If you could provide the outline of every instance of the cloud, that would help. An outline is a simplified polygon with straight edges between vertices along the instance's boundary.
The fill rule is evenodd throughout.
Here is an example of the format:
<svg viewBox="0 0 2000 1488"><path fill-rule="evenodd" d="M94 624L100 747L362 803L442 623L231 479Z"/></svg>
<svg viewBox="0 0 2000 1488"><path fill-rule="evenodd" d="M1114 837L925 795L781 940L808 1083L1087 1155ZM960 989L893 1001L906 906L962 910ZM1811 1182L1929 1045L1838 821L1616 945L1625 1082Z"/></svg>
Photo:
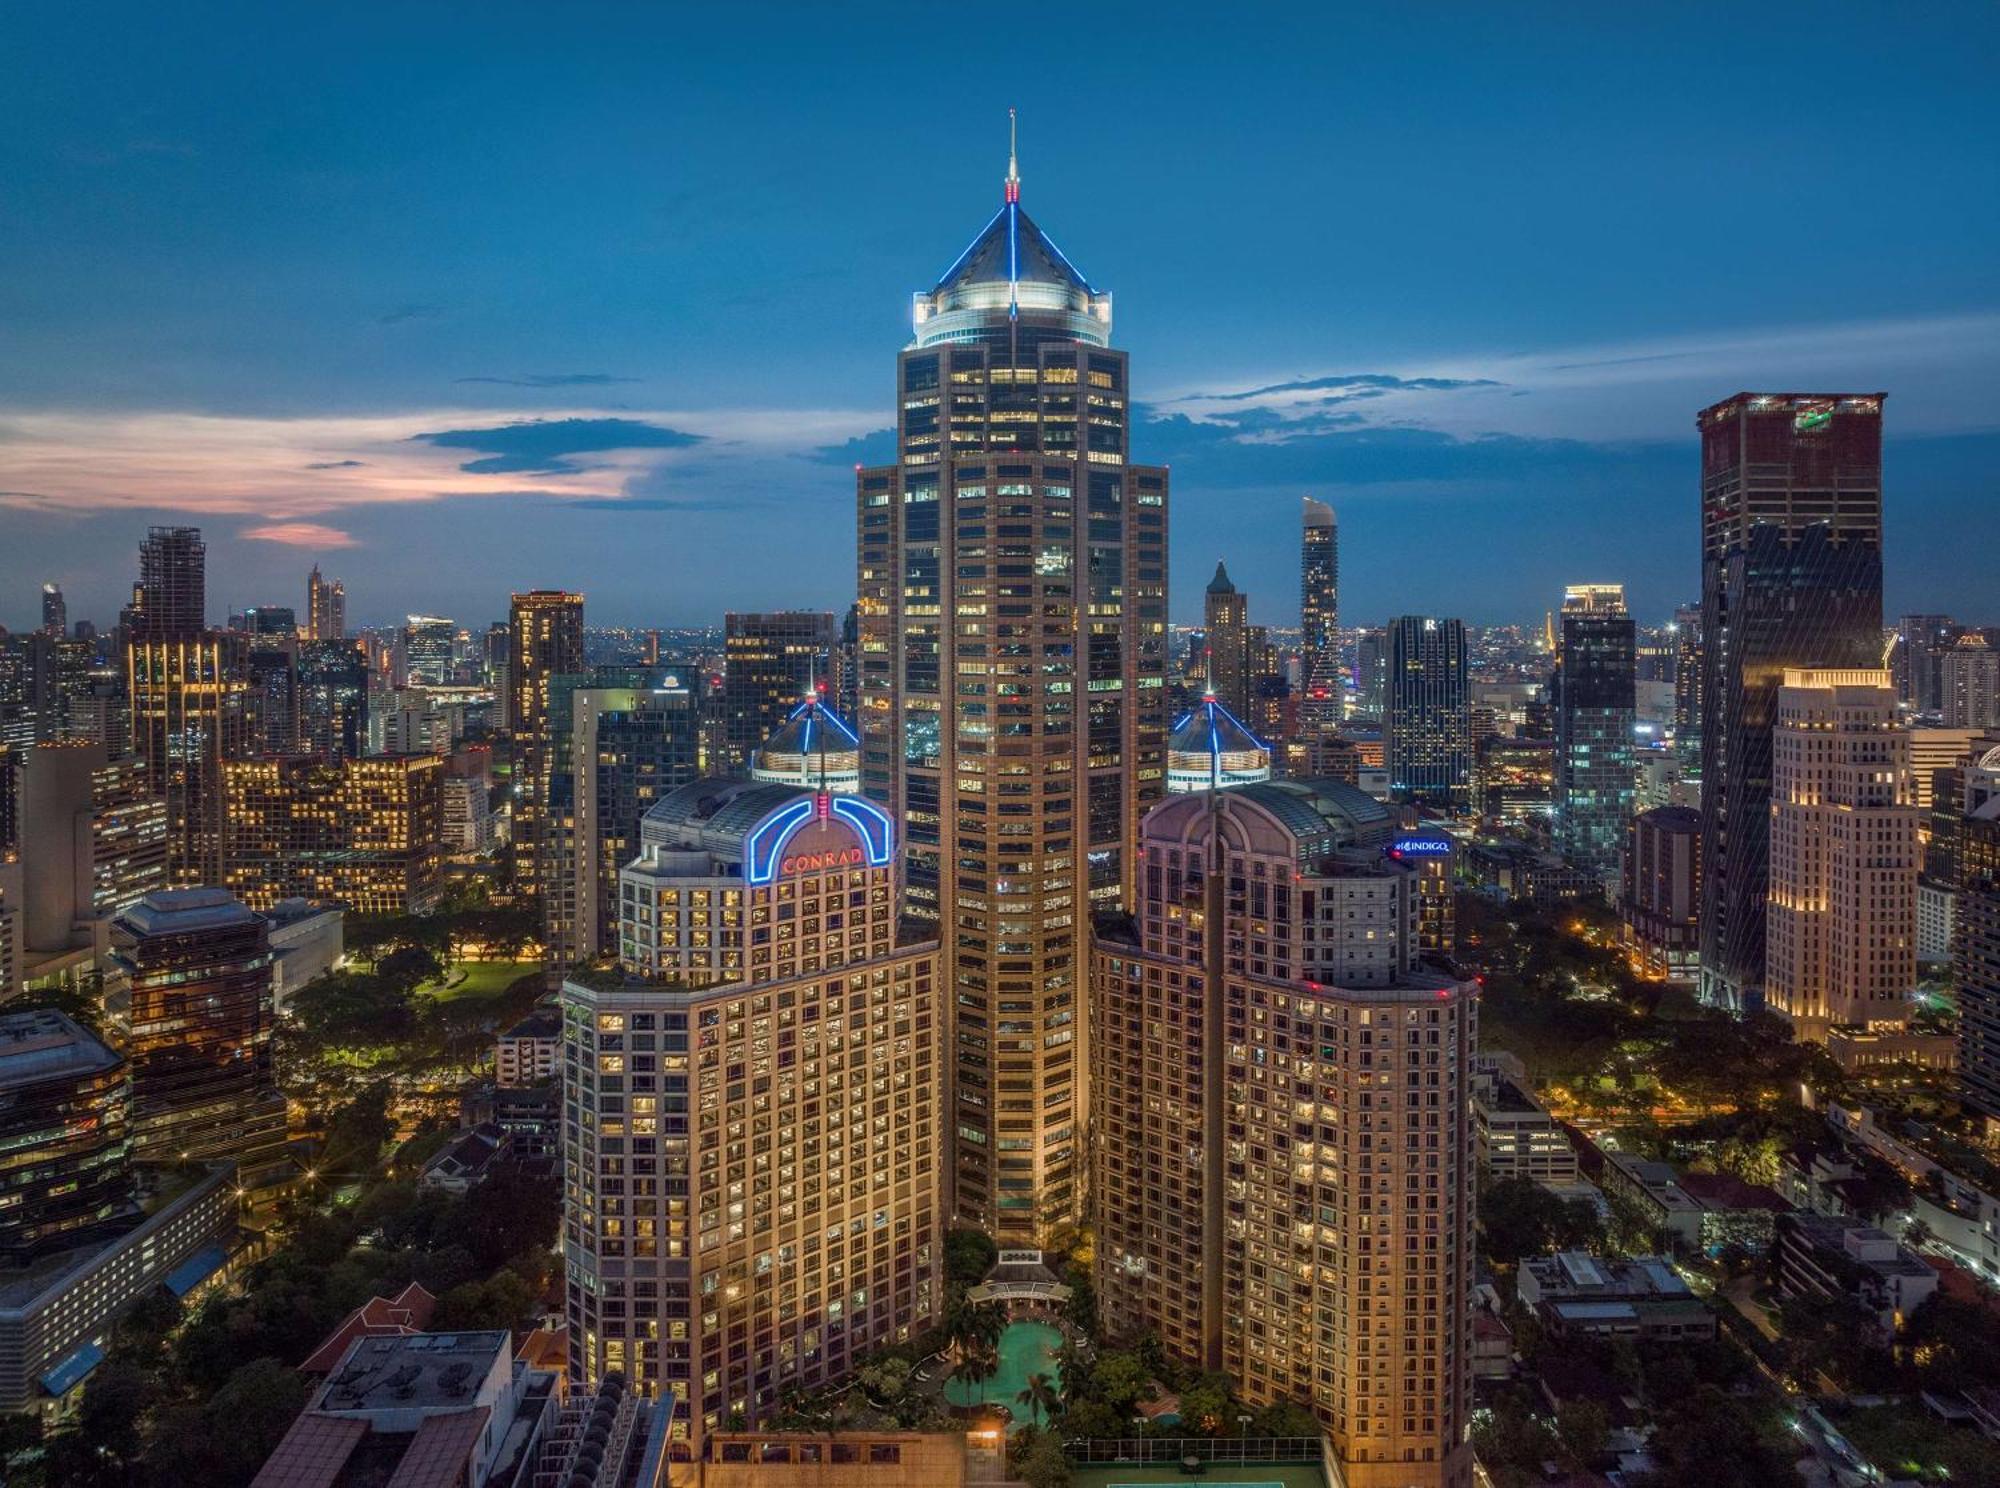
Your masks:
<svg viewBox="0 0 2000 1488"><path fill-rule="evenodd" d="M727 500L699 498L632 497L628 498L589 498L567 501L562 504L570 508L635 513L672 511L693 512L718 512L765 506L770 503L754 499Z"/></svg>
<svg viewBox="0 0 2000 1488"><path fill-rule="evenodd" d="M1191 395L1195 399L1206 398L1225 402L1251 400L1281 393L1334 392L1334 398L1314 400L1321 402L1344 401L1349 398L1376 396L1394 390L1444 391L1476 386L1493 386L1489 380L1424 377L1408 379L1386 374L1348 374L1322 376L1276 383L1236 392Z"/></svg>
<svg viewBox="0 0 2000 1488"><path fill-rule="evenodd" d="M354 468L364 468L366 463L362 461L353 459L343 459L343 460L308 463L304 468L308 470L319 471Z"/></svg>
<svg viewBox="0 0 2000 1488"><path fill-rule="evenodd" d="M457 429L414 435L414 439L440 448L470 450L488 457L462 464L461 471L472 474L534 473L541 475L569 475L582 473L586 468L568 457L579 454L645 449L674 450L702 443L705 436L638 420L606 417L522 421L494 427Z"/></svg>
<svg viewBox="0 0 2000 1488"><path fill-rule="evenodd" d="M644 379L600 373L567 373L563 374L529 374L517 377L473 376L454 379L458 384L485 384L531 388L558 388L603 386L638 383Z"/></svg>
<svg viewBox="0 0 2000 1488"><path fill-rule="evenodd" d="M243 529L239 535L245 539L313 549L345 549L359 546L358 541L345 531L324 524L307 522L277 522Z"/></svg>
<svg viewBox="0 0 2000 1488"><path fill-rule="evenodd" d="M377 317L377 325L394 325L416 320L437 318L443 313L441 308L435 305L418 303L410 303L395 308Z"/></svg>
<svg viewBox="0 0 2000 1488"><path fill-rule="evenodd" d="M896 431L893 427L873 430L840 443L820 446L805 453L802 457L815 463L837 466L869 466L895 463L896 457Z"/></svg>

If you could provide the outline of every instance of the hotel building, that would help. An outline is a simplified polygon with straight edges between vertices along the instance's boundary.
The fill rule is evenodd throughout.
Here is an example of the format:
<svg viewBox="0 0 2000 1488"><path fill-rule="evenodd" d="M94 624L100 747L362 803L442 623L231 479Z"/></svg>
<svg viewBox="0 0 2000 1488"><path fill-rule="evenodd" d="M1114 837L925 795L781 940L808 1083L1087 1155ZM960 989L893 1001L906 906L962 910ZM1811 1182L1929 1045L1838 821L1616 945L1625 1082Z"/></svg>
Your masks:
<svg viewBox="0 0 2000 1488"><path fill-rule="evenodd" d="M434 755L392 755L328 761L307 757L227 761L223 766L225 812L222 886L259 911L293 897L340 904L357 915L419 914L434 906L441 890L444 760Z"/></svg>
<svg viewBox="0 0 2000 1488"><path fill-rule="evenodd" d="M1418 950L1418 871L1385 852L1395 828L1386 807L1349 786L1322 781L1261 783L1173 799L1149 812L1141 831L1142 885L1133 921L1099 929L1093 957L1092 1102L1097 1294L1108 1333L1156 1331L1171 1352L1230 1375L1247 1404L1299 1400L1325 1424L1346 1488L1465 1488L1473 1480L1468 1428L1474 1148L1468 1098L1476 1029L1475 985L1423 963Z"/></svg>
<svg viewBox="0 0 2000 1488"><path fill-rule="evenodd" d="M1022 207L1020 177L1011 162L1000 207L935 285L914 298L915 338L897 359L897 462L857 471L859 636L863 791L904 826L908 909L948 942L949 1086L954 1216L1010 1244L1032 1245L1077 1221L1083 1204L1084 1010L1091 911L1130 903L1137 818L1165 787L1168 473L1130 462L1130 376L1126 355L1110 346L1111 299L1066 258Z"/></svg>
<svg viewBox="0 0 2000 1488"><path fill-rule="evenodd" d="M640 855L621 873L621 969L573 974L563 985L565 1240L571 1379L592 1384L619 1370L644 1397L681 1396L697 1440L737 1415L756 1422L787 1393L843 1379L867 1354L934 1326L941 1304L944 1136L939 954L935 939L909 939L898 923L895 825L872 802L767 783L707 779L672 792L645 817Z"/></svg>

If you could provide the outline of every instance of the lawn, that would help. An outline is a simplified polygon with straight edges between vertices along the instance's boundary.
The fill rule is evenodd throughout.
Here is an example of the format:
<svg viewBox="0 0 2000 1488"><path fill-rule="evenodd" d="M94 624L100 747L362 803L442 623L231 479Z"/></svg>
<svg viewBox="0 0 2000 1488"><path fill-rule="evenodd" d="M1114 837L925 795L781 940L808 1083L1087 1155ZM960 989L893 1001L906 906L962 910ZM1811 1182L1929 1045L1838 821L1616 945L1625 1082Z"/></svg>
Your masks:
<svg viewBox="0 0 2000 1488"><path fill-rule="evenodd" d="M462 963L452 968L442 983L431 983L419 989L420 993L447 1002L469 999L488 999L498 997L523 976L541 973L541 961L483 961Z"/></svg>

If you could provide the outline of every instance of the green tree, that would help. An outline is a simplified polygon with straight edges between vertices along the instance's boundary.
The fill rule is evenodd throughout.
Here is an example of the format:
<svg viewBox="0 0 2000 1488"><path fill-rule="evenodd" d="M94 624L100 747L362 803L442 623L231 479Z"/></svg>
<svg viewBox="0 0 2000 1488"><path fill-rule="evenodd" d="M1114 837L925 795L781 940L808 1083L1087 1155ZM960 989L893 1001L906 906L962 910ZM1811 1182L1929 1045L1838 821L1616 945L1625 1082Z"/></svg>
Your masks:
<svg viewBox="0 0 2000 1488"><path fill-rule="evenodd" d="M512 1269L503 1268L486 1280L465 1282L447 1291L440 1297L432 1325L433 1331L463 1331L489 1329L515 1329L532 1312L536 1292L528 1281Z"/></svg>
<svg viewBox="0 0 2000 1488"><path fill-rule="evenodd" d="M1704 1488L1774 1488L1778 1485L1796 1485L1799 1481L1791 1463L1765 1445L1750 1414L1739 1401L1708 1385L1659 1412L1651 1449L1659 1467L1649 1480L1648 1488L1681 1488L1698 1482Z"/></svg>
<svg viewBox="0 0 2000 1488"><path fill-rule="evenodd" d="M979 1231L971 1229L955 1229L947 1233L944 1258L947 1281L962 1288L971 1286L982 1280L997 1261L998 1247L990 1237Z"/></svg>
<svg viewBox="0 0 2000 1488"><path fill-rule="evenodd" d="M1016 1432L1009 1445L1008 1458L1012 1474L1029 1488L1066 1488L1071 1481L1071 1471L1060 1441L1055 1434L1030 1425Z"/></svg>
<svg viewBox="0 0 2000 1488"><path fill-rule="evenodd" d="M444 964L436 952L425 946L409 945L390 952L376 963L375 972L377 979L408 997L421 985L441 979L445 970Z"/></svg>
<svg viewBox="0 0 2000 1488"><path fill-rule="evenodd" d="M1129 1416L1148 1388L1151 1372L1140 1358L1129 1352L1115 1351L1102 1354L1091 1372L1091 1392L1122 1419Z"/></svg>
<svg viewBox="0 0 2000 1488"><path fill-rule="evenodd" d="M1609 1431L1609 1419L1604 1407L1593 1399L1564 1401L1556 1410L1554 1422L1555 1436L1574 1467L1580 1470L1588 1469L1595 1458L1604 1451Z"/></svg>
<svg viewBox="0 0 2000 1488"><path fill-rule="evenodd" d="M1037 1372L1029 1376L1024 1387L1017 1395L1017 1403L1027 1408L1030 1420L1037 1423L1052 1420L1059 1411L1061 1404L1061 1395L1055 1380L1046 1372Z"/></svg>

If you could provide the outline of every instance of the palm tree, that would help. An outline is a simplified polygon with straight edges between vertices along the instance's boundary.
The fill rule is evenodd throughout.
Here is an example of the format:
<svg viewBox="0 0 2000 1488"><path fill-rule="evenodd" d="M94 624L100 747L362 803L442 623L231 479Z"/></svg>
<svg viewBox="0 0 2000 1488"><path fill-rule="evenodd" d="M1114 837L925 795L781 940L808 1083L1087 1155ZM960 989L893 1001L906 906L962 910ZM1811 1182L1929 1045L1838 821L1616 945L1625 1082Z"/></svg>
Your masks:
<svg viewBox="0 0 2000 1488"><path fill-rule="evenodd" d="M1052 1362L1056 1367L1060 1390L1065 1402L1071 1397L1081 1380L1083 1372L1081 1348L1073 1335L1065 1333L1052 1357Z"/></svg>
<svg viewBox="0 0 2000 1488"><path fill-rule="evenodd" d="M1060 1405L1061 1396L1056 1383L1047 1373L1037 1372L1029 1377L1024 1388L1017 1394L1017 1401L1029 1410L1032 1420L1038 1423L1053 1418Z"/></svg>
<svg viewBox="0 0 2000 1488"><path fill-rule="evenodd" d="M989 1380L998 1372L1000 1360L996 1349L975 1342L969 1346L957 1367L956 1376L970 1386L975 1388Z"/></svg>
<svg viewBox="0 0 2000 1488"><path fill-rule="evenodd" d="M995 1304L970 1304L960 1300L946 1315L943 1326L947 1336L961 1355L981 1346L996 1347L1007 1324L1004 1310Z"/></svg>

